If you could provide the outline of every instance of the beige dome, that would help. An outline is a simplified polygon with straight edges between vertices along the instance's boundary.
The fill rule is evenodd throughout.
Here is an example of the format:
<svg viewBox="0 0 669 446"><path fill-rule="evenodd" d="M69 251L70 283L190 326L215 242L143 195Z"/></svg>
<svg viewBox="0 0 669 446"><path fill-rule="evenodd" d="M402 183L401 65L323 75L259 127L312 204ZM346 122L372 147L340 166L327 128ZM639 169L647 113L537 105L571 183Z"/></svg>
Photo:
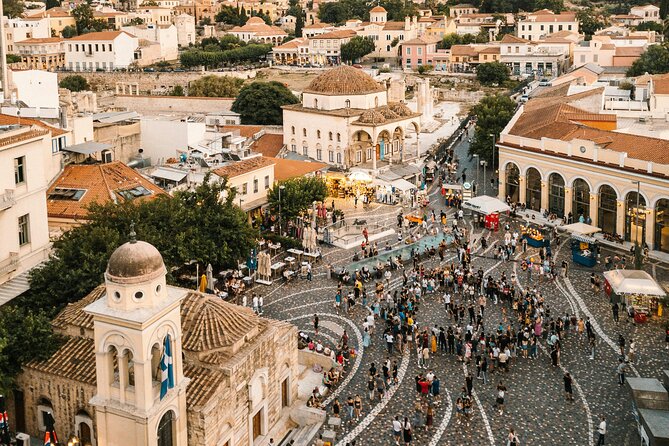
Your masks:
<svg viewBox="0 0 669 446"><path fill-rule="evenodd" d="M409 107L408 108L405 104L399 103L393 103L389 105L390 110L391 110L399 116L402 117L406 117L411 116L414 114Z"/></svg>
<svg viewBox="0 0 669 446"><path fill-rule="evenodd" d="M314 79L304 92L329 95L356 95L367 94L385 91L385 88L375 81L367 74L361 70L350 66L343 65L325 72Z"/></svg>
<svg viewBox="0 0 669 446"><path fill-rule="evenodd" d="M246 25L253 24L265 24L265 22L262 18L258 17L252 17L247 20Z"/></svg>
<svg viewBox="0 0 669 446"><path fill-rule="evenodd" d="M388 12L381 6L376 6L370 10L370 13L383 13Z"/></svg>
<svg viewBox="0 0 669 446"><path fill-rule="evenodd" d="M152 245L146 242L133 240L122 245L115 250L110 257L106 271L106 275L109 280L122 283L132 283L151 280L166 272L162 256L158 250Z"/></svg>

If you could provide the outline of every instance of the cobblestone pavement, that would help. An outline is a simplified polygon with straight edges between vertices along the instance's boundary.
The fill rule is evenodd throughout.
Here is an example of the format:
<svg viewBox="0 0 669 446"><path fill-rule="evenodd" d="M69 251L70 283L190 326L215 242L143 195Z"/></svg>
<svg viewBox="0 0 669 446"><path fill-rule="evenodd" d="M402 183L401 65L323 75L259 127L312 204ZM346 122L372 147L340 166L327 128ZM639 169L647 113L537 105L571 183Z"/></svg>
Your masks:
<svg viewBox="0 0 669 446"><path fill-rule="evenodd" d="M586 342L572 332L564 340L560 367L553 367L546 350L542 348L538 359L515 359L506 373L494 372L487 384L474 379L474 412L469 424L457 424L453 406L464 385L468 366L458 361L454 355L438 353L428 365L441 380L442 402L437 405L432 430L426 431L423 427L414 431L414 445L506 445L507 428L514 427L523 445L594 445L599 413L607 416L608 426L607 445L637 445L639 440L631 408L631 396L617 381L617 338L620 333L628 340L635 338L639 354L628 375L660 378L662 370L669 368L669 350L665 349L663 320L636 326L622 315L618 323L614 322L608 299L603 292L595 294L590 287L589 279L592 270L601 275L602 265L593 269L579 268L568 259L570 265L568 277L540 284L535 277L531 280L522 272L518 261L499 262L486 251L473 257L473 266L495 275L516 273L521 287L536 286L544 296L553 316L566 313L591 318L597 334L597 354L594 360L589 359ZM337 281L326 279L325 264L346 265L354 252L324 247L325 261L315 269L314 281L296 280L290 283L253 288L265 298L264 316L290 321L313 336L312 317L317 312L321 321L317 339L327 345L335 343L345 328L349 334L352 346L359 349L359 354L349 365L346 378L326 401L329 405L336 395L343 404L348 396L360 394L363 399L362 418L351 421L345 416L341 427L336 429L338 446L355 439L358 445L394 445L391 436L391 419L397 415L413 419L413 407L416 397L414 376L427 370L418 368L415 350L390 356L399 364L398 384L392 387L383 400L368 401L366 380L367 372L372 362L379 368L388 355L379 329L374 335L370 346L363 349L361 343L362 322L368 312L359 304L351 315L337 314L333 305ZM425 327L454 325L445 311L439 293L423 297L417 316L419 326ZM484 320L485 327L496 327L503 318L502 304L487 303ZM505 412L501 416L494 406L496 385L501 379L508 389ZM562 377L566 370L574 377L574 402L565 402ZM396 215L397 209L373 204L370 210L351 210L351 214ZM659 281L669 280L667 265L653 263L645 266ZM503 231L492 234L476 229L469 223L474 240L486 235L490 245L503 237ZM570 255L567 243L553 249L557 264ZM401 273L393 272L391 288L401 285ZM435 266L438 259L425 261L426 268ZM454 253L450 252L444 263L453 261ZM432 194L437 209L438 194ZM468 369L475 375L472 365ZM392 235L388 240L397 241Z"/></svg>

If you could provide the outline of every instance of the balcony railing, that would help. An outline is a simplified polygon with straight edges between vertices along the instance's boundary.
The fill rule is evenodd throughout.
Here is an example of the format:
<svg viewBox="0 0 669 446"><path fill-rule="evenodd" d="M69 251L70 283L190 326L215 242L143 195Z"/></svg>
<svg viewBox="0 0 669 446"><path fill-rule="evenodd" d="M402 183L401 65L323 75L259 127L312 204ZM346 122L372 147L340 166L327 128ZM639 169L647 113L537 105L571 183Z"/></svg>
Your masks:
<svg viewBox="0 0 669 446"><path fill-rule="evenodd" d="M14 190L12 189L5 189L5 193L1 194L0 195L0 211L5 210L11 207L16 203L14 195Z"/></svg>
<svg viewBox="0 0 669 446"><path fill-rule="evenodd" d="M18 268L19 262L19 254L15 252L10 252L9 257L1 261L0 262L0 276L14 271Z"/></svg>

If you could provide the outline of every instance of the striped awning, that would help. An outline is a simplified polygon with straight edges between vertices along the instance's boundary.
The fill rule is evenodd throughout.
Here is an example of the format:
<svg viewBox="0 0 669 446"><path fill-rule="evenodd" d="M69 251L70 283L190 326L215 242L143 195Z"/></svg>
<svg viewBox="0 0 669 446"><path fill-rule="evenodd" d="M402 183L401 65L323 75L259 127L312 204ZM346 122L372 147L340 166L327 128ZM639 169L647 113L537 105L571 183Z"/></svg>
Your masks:
<svg viewBox="0 0 669 446"><path fill-rule="evenodd" d="M0 285L0 306L5 304L26 291L30 288L28 277L29 275L29 271L25 271Z"/></svg>

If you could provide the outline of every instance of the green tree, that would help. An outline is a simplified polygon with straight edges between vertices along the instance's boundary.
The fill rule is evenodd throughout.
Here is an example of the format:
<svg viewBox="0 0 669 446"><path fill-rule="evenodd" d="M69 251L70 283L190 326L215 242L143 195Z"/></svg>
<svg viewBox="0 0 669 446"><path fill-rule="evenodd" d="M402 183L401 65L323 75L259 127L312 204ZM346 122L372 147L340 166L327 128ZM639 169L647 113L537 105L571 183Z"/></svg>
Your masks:
<svg viewBox="0 0 669 446"><path fill-rule="evenodd" d="M146 22L140 17L135 17L128 22L128 26L131 26L142 25Z"/></svg>
<svg viewBox="0 0 669 446"><path fill-rule="evenodd" d="M246 258L259 233L248 223L248 217L236 204L235 191L227 186L227 181L214 181L208 174L202 183L192 191L176 191L172 197L164 195L151 200L137 203L130 201L89 206L88 223L70 230L54 242L51 257L40 267L32 271L30 277L31 289L27 295L16 299L18 303L33 311L43 308L52 316L70 302L79 300L104 281L104 273L110 255L118 246L126 241L131 222L136 222L136 231L139 238L152 244L161 252L168 272L168 282L177 283L171 273L191 260L196 260L202 264L211 263L215 270L237 265L238 259Z"/></svg>
<svg viewBox="0 0 669 446"><path fill-rule="evenodd" d="M598 30L604 27L606 25L597 18L597 13L592 9L588 9L577 12L576 16L579 23L579 28L581 32L585 34L587 39L588 39Z"/></svg>
<svg viewBox="0 0 669 446"><path fill-rule="evenodd" d="M4 15L10 18L14 18L19 17L23 14L25 7L24 3L19 0L3 0L3 9Z"/></svg>
<svg viewBox="0 0 669 446"><path fill-rule="evenodd" d="M439 49L450 49L453 45L457 45L462 44L462 40L461 36L455 33L451 33L449 34L445 34L442 40L438 44Z"/></svg>
<svg viewBox="0 0 669 446"><path fill-rule="evenodd" d="M281 191L281 217L284 227L286 222L299 216L309 209L310 209L314 201L323 201L327 195L327 187L324 181L318 177L297 177L282 182L268 191L268 199L270 207L275 216L279 214L279 186L284 187Z"/></svg>
<svg viewBox="0 0 669 446"><path fill-rule="evenodd" d="M180 85L176 85L169 91L168 95L171 96L185 96L184 90L182 86Z"/></svg>
<svg viewBox="0 0 669 446"><path fill-rule="evenodd" d="M284 85L276 81L268 82L264 82L256 81L243 87L233 104L231 110L240 114L242 124L273 125L281 125L283 121L282 106L285 105L298 103L299 99Z"/></svg>
<svg viewBox="0 0 669 446"><path fill-rule="evenodd" d="M371 53L375 50L375 43L370 37L354 36L351 40L340 47L341 57L343 61L354 62Z"/></svg>
<svg viewBox="0 0 669 446"><path fill-rule="evenodd" d="M215 17L215 21L218 23L224 23L224 24L240 26L244 24L241 21L240 13L238 9L232 6L226 5L222 5L220 10Z"/></svg>
<svg viewBox="0 0 669 446"><path fill-rule="evenodd" d="M416 16L418 13L418 7L416 3L402 0L381 0L379 4L386 9L388 16L388 20L393 21L404 21L405 17L410 16Z"/></svg>
<svg viewBox="0 0 669 446"><path fill-rule="evenodd" d="M46 0L46 9L50 9L55 7L59 7L61 6L61 2L58 0Z"/></svg>
<svg viewBox="0 0 669 446"><path fill-rule="evenodd" d="M296 37L302 37L303 29L305 24L304 21L304 14L300 9L297 14L296 18L295 27L294 33Z"/></svg>
<svg viewBox="0 0 669 446"><path fill-rule="evenodd" d="M664 27L661 23L653 22L644 22L640 24L636 27L637 32L638 31L654 31L660 34L664 34Z"/></svg>
<svg viewBox="0 0 669 446"><path fill-rule="evenodd" d="M422 65L418 66L417 71L420 75L425 74L433 70L433 65L427 64L426 65Z"/></svg>
<svg viewBox="0 0 669 446"><path fill-rule="evenodd" d="M659 4L660 10L660 16L663 20L666 19L669 12L669 0L660 0L660 6Z"/></svg>
<svg viewBox="0 0 669 446"><path fill-rule="evenodd" d="M661 74L669 72L669 49L663 45L653 45L648 47L644 53L639 57L627 71L627 76L632 77L642 75L645 73L654 74Z"/></svg>
<svg viewBox="0 0 669 446"><path fill-rule="evenodd" d="M21 62L22 59L20 55L12 54L6 54L6 59L7 63L14 63Z"/></svg>
<svg viewBox="0 0 669 446"><path fill-rule="evenodd" d="M73 92L85 91L91 89L87 81L83 76L79 75L68 75L63 78L59 84L59 88L65 88Z"/></svg>
<svg viewBox="0 0 669 446"><path fill-rule="evenodd" d="M343 4L340 2L327 2L329 3L319 4L318 16L321 22L332 24L338 26L344 24L349 17L349 15Z"/></svg>
<svg viewBox="0 0 669 446"><path fill-rule="evenodd" d="M476 70L477 79L482 85L490 86L494 84L501 85L509 79L509 69L507 65L499 62L491 62L479 64Z"/></svg>
<svg viewBox="0 0 669 446"><path fill-rule="evenodd" d="M77 31L76 27L69 25L64 27L61 33L63 38L71 38L77 35Z"/></svg>
<svg viewBox="0 0 669 446"><path fill-rule="evenodd" d="M513 117L517 104L506 95L486 95L472 110L472 114L476 116L476 124L474 140L469 148L469 154L473 155L478 154L481 160L486 160L491 166L492 160L492 137L489 135L498 135ZM498 162L497 158L494 162Z"/></svg>
<svg viewBox="0 0 669 446"><path fill-rule="evenodd" d="M109 24L103 20L97 19L94 18L94 11L90 4L85 2L80 4L71 11L71 15L74 17L76 25L77 33L81 35L86 33L95 31L99 32L109 28Z"/></svg>
<svg viewBox="0 0 669 446"><path fill-rule="evenodd" d="M246 46L246 43L235 36L230 34L225 34L227 35L222 36L218 43L221 50L225 51L241 47Z"/></svg>
<svg viewBox="0 0 669 446"><path fill-rule="evenodd" d="M189 96L212 97L220 97L229 98L237 96L243 83L243 80L239 78L228 76L208 75L191 82L189 86Z"/></svg>

